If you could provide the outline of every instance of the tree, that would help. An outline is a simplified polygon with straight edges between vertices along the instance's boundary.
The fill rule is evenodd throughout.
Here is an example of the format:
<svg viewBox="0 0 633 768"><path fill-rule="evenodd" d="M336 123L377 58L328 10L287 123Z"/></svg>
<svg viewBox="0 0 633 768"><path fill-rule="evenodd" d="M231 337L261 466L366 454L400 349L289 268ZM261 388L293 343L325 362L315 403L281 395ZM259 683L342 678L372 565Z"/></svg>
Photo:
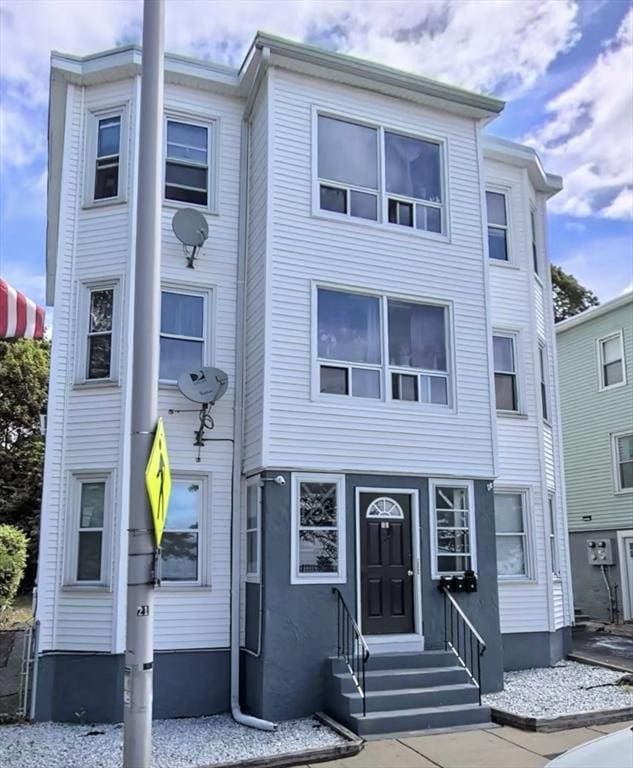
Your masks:
<svg viewBox="0 0 633 768"><path fill-rule="evenodd" d="M44 441L40 432L40 414L46 411L50 352L49 341L15 340L0 340L0 524L14 525L29 537L28 562L24 585L29 588L33 585L36 571L38 534L41 500L44 451Z"/></svg>
<svg viewBox="0 0 633 768"><path fill-rule="evenodd" d="M565 273L560 267L551 264L551 274L555 315L555 322L561 321L599 304L599 300L592 291L581 285L573 275Z"/></svg>

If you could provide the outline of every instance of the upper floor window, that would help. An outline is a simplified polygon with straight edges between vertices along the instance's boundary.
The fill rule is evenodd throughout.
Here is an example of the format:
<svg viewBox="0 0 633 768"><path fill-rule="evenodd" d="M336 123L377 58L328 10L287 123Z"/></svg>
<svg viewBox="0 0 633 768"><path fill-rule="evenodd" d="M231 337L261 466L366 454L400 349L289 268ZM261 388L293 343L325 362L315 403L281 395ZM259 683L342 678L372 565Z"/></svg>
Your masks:
<svg viewBox="0 0 633 768"><path fill-rule="evenodd" d="M614 459L615 481L616 492L629 492L633 490L633 432L630 432L613 435L613 447Z"/></svg>
<svg viewBox="0 0 633 768"><path fill-rule="evenodd" d="M495 522L496 536L497 570L499 577L527 578L529 574L528 555L528 545L526 517L526 494L522 492L495 492Z"/></svg>
<svg viewBox="0 0 633 768"><path fill-rule="evenodd" d="M357 218L381 221L436 233L444 232L444 201L442 178L441 143L403 135L390 131L323 115L318 115L318 145L317 170L319 182L319 207L323 210ZM381 164L381 156L384 156L384 173Z"/></svg>
<svg viewBox="0 0 633 768"><path fill-rule="evenodd" d="M449 404L449 369L447 308L443 306L410 302L388 298L319 288L317 295L317 349L320 392L329 394L381 399L389 392L392 399L445 405ZM383 347L388 351L387 366L383 362Z"/></svg>
<svg viewBox="0 0 633 768"><path fill-rule="evenodd" d="M97 153L96 160L94 195L95 200L118 197L121 129L121 115L111 117L103 118L98 121Z"/></svg>
<svg viewBox="0 0 633 768"><path fill-rule="evenodd" d="M113 381L117 378L119 338L118 327L119 303L119 279L113 279L108 281L80 284L78 292L78 325L79 329L76 351L76 383Z"/></svg>
<svg viewBox="0 0 633 768"><path fill-rule="evenodd" d="M474 518L472 484L465 482L448 482L437 480L430 482L431 504L431 527L433 538L433 560L432 569L434 578L444 575L462 573L466 570L476 570Z"/></svg>
<svg viewBox="0 0 633 768"><path fill-rule="evenodd" d="M533 268L536 275L539 275L540 271L539 266L539 258L537 242L537 234L536 215L534 209L530 209L530 220L531 242L531 247L533 259Z"/></svg>
<svg viewBox="0 0 633 768"><path fill-rule="evenodd" d="M625 383L624 349L622 331L618 332L598 340L599 367L600 369L600 388L605 389Z"/></svg>
<svg viewBox="0 0 633 768"><path fill-rule="evenodd" d="M205 356L205 333L207 310L207 295L203 293L187 292L165 289L161 294L160 362L159 367L159 377L161 381L176 381L183 372L201 367L207 363Z"/></svg>
<svg viewBox="0 0 633 768"><path fill-rule="evenodd" d="M547 380L548 376L547 359L547 354L546 349L543 343L539 342L538 348L540 381L540 389L542 413L542 418L549 421L549 405Z"/></svg>
<svg viewBox="0 0 633 768"><path fill-rule="evenodd" d="M506 200L505 194L491 191L486 191L487 220L488 224L488 238L489 258L500 261L508 261L508 226Z"/></svg>
<svg viewBox="0 0 633 768"><path fill-rule="evenodd" d="M165 199L208 207L209 199L209 127L172 120L167 120L166 137Z"/></svg>
<svg viewBox="0 0 633 768"><path fill-rule="evenodd" d="M200 480L180 478L173 482L161 545L161 580L168 582L198 582L200 578L200 550L199 541L201 522L202 498L202 485Z"/></svg>
<svg viewBox="0 0 633 768"><path fill-rule="evenodd" d="M493 352L496 407L497 411L514 412L519 412L517 363L516 362L516 338L512 335L495 335L493 337Z"/></svg>

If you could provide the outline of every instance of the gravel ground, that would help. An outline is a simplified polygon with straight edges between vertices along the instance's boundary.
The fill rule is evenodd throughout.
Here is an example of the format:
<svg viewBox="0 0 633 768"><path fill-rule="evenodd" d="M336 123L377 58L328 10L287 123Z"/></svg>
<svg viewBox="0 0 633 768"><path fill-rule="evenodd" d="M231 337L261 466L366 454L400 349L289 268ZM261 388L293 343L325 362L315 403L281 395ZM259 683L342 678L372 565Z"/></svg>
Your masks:
<svg viewBox="0 0 633 768"><path fill-rule="evenodd" d="M190 768L234 761L238 763L251 758L272 756L343 744L345 740L329 728L313 718L281 722L276 732L258 731L236 724L228 714L205 718L154 721L153 736L153 768ZM122 761L122 725L101 725L83 726L70 724L38 723L34 724L0 726L0 767L5 768L120 768Z"/></svg>
<svg viewBox="0 0 633 768"><path fill-rule="evenodd" d="M551 668L538 668L509 672L504 675L504 691L483 696L482 701L487 705L522 716L549 718L610 709L633 708L633 687L609 685L615 683L625 673L570 661L564 661ZM605 686L595 688L590 686Z"/></svg>

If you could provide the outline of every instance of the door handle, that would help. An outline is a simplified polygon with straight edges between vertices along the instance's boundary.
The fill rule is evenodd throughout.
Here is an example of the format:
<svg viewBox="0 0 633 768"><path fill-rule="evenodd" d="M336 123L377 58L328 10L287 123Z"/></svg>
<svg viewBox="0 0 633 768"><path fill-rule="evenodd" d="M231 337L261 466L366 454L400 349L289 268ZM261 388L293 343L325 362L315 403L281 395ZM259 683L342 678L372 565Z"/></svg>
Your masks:
<svg viewBox="0 0 633 768"><path fill-rule="evenodd" d="M408 570L407 573L408 576L412 576L414 575L414 571L412 570Z"/></svg>

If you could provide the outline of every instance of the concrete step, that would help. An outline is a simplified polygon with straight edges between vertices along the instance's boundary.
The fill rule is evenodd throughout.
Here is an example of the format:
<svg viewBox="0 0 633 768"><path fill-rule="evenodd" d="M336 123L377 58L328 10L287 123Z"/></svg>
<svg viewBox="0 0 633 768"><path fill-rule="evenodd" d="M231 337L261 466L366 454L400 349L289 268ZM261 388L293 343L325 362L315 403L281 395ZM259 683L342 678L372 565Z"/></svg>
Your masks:
<svg viewBox="0 0 633 768"><path fill-rule="evenodd" d="M454 666L456 662L456 656L452 651L438 650L420 652L401 652L372 654L367 663L367 670L384 670L410 668L415 669L433 668Z"/></svg>
<svg viewBox="0 0 633 768"><path fill-rule="evenodd" d="M441 707L411 708L401 710L374 712L369 713L365 716L354 714L349 717L348 724L359 736L365 736L443 728L490 722L490 708L473 703L467 704Z"/></svg>
<svg viewBox="0 0 633 768"><path fill-rule="evenodd" d="M447 706L478 703L478 689L473 684L457 684L428 687L379 691L366 691L366 712L383 712L416 708L435 708ZM352 714L360 714L362 710L362 698L358 692L343 694L347 713Z"/></svg>
<svg viewBox="0 0 633 768"><path fill-rule="evenodd" d="M465 669L459 666L419 669L407 669L372 670L366 671L366 690L371 691L380 691L424 688L468 683L470 679ZM353 693L356 689L350 673L346 669L333 675L336 684L341 693Z"/></svg>

